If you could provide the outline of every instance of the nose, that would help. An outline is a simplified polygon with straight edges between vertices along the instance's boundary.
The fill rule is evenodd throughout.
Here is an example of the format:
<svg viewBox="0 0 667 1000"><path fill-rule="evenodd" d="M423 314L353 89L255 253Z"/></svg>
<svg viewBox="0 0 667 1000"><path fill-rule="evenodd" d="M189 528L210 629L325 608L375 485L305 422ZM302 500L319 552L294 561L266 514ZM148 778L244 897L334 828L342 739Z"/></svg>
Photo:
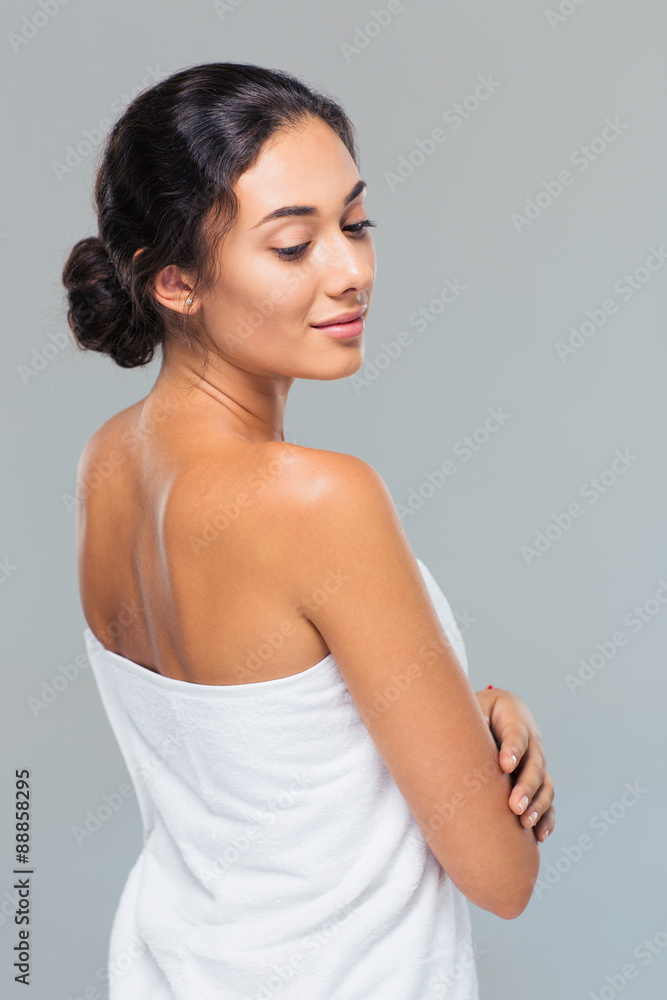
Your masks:
<svg viewBox="0 0 667 1000"><path fill-rule="evenodd" d="M327 242L326 249L322 256L322 265L325 291L334 298L349 290L364 291L370 288L374 282L376 258L374 248L370 235L356 239L343 232L339 232Z"/></svg>

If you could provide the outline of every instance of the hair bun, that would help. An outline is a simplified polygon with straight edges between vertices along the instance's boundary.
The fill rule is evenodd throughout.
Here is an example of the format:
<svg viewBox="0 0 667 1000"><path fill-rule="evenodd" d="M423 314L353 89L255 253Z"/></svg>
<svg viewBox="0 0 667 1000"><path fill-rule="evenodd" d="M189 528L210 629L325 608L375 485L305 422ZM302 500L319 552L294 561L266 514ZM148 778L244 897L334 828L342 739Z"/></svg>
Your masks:
<svg viewBox="0 0 667 1000"><path fill-rule="evenodd" d="M80 348L106 353L121 367L133 367L146 361L146 346L133 330L133 312L131 296L122 286L111 258L100 238L95 236L82 239L73 246L63 270L62 279L67 292L68 311L67 320Z"/></svg>

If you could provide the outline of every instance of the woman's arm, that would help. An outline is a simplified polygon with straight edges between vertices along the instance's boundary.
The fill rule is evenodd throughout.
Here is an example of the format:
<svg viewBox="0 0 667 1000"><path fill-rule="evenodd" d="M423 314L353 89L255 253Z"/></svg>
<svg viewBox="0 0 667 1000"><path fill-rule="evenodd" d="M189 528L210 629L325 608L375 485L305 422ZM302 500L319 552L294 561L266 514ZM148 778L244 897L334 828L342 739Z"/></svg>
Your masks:
<svg viewBox="0 0 667 1000"><path fill-rule="evenodd" d="M546 770L546 763L542 745L542 736L530 709L518 696L507 690L499 688L476 691L476 696L499 749L499 764L505 773L509 773L513 781L513 787L508 803L511 810L520 816L522 825L533 830L537 841L542 843L553 830L555 823L555 811L553 806L554 788L552 780Z"/></svg>
<svg viewBox="0 0 667 1000"><path fill-rule="evenodd" d="M497 747L481 707L442 625L386 484L372 467L350 455L299 448L289 481L281 482L276 499L276 551L265 550L267 579L282 576L282 586L290 586L295 608L318 629L332 653L370 735L441 866L472 903L510 920L522 913L532 894L539 868L539 846L532 831L507 807L512 781L499 764ZM323 583L334 570L340 584L324 592Z"/></svg>

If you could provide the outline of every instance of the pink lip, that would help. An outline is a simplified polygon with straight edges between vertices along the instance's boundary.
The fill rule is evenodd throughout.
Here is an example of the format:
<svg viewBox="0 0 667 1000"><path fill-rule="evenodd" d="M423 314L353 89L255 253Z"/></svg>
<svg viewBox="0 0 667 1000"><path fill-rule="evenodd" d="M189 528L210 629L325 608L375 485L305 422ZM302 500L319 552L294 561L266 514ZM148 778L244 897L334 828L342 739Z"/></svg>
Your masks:
<svg viewBox="0 0 667 1000"><path fill-rule="evenodd" d="M337 318L332 322L324 324L310 324L315 328L331 336L341 339L350 339L359 335L363 332L365 324L363 317L365 311L365 307L354 312L345 314Z"/></svg>

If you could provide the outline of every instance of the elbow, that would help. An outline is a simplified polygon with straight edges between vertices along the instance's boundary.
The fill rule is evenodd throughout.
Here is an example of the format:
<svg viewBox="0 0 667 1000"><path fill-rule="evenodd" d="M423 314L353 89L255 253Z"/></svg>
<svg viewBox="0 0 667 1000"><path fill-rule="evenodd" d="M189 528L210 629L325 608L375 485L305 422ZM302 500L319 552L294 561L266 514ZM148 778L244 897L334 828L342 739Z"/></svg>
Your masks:
<svg viewBox="0 0 667 1000"><path fill-rule="evenodd" d="M488 899L473 895L466 897L474 904L504 920L514 920L523 913L532 895L533 885L519 894L514 886L511 892L507 891L501 898Z"/></svg>
<svg viewBox="0 0 667 1000"><path fill-rule="evenodd" d="M495 829L491 828L491 837L485 838L483 852L469 854L463 859L459 856L459 865L452 864L452 859L443 857L444 852L436 855L442 867L469 901L475 905L505 920L513 920L523 913L531 899L538 877L540 865L540 847L532 829L521 825L517 816L510 815L508 810L507 817L503 816L503 824L497 824ZM499 825L503 836L498 836Z"/></svg>
<svg viewBox="0 0 667 1000"><path fill-rule="evenodd" d="M524 870L517 876L511 890L506 891L501 901L491 911L504 920L514 920L523 913L532 897L539 871L540 860L538 844L535 840Z"/></svg>
<svg viewBox="0 0 667 1000"><path fill-rule="evenodd" d="M523 913L532 895L532 891L533 887L531 885L530 892L524 895L524 897L513 901L509 907L506 900L502 908L497 908L493 911L496 915L505 920L511 920L515 919Z"/></svg>

